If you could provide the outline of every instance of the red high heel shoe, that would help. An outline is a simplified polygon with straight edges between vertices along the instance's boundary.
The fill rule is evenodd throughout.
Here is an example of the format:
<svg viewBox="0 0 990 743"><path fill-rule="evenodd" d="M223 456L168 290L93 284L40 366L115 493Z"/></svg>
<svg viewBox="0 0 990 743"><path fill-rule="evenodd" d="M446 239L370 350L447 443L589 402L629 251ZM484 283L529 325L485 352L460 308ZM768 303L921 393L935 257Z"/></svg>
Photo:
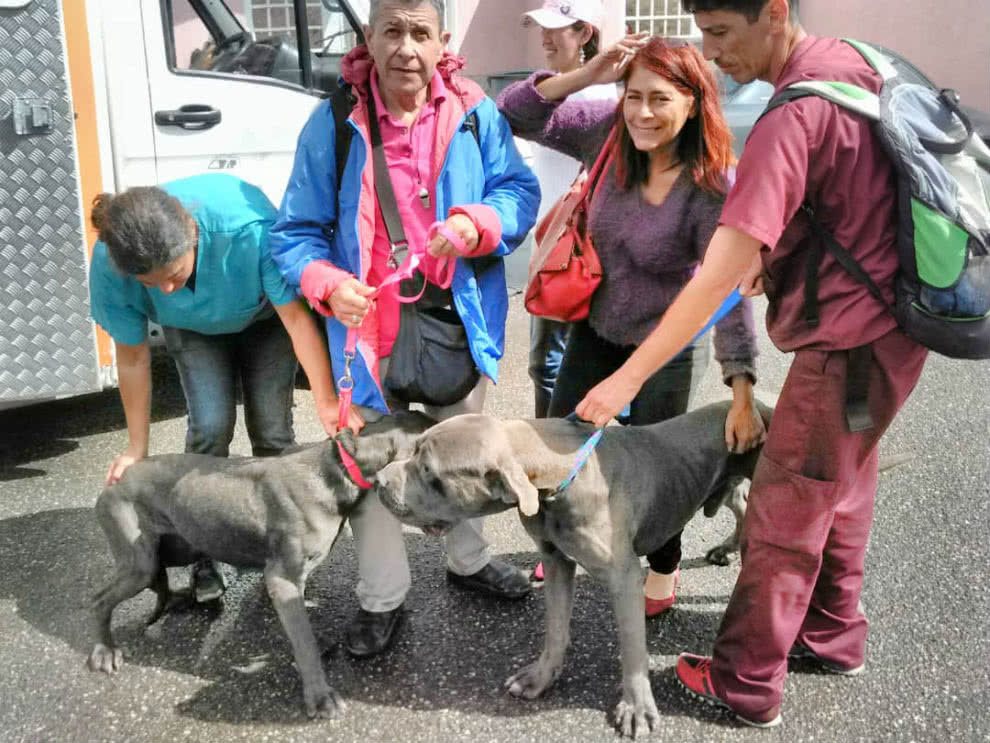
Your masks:
<svg viewBox="0 0 990 743"><path fill-rule="evenodd" d="M531 582L538 583L542 583L545 579L544 566L541 560L536 566L531 575Z"/></svg>
<svg viewBox="0 0 990 743"><path fill-rule="evenodd" d="M645 613L647 617L654 617L664 613L672 608L676 600L676 592L679 581L679 567L674 572L674 585L672 590L670 596L660 599L656 599L646 596L644 597L645 601Z"/></svg>

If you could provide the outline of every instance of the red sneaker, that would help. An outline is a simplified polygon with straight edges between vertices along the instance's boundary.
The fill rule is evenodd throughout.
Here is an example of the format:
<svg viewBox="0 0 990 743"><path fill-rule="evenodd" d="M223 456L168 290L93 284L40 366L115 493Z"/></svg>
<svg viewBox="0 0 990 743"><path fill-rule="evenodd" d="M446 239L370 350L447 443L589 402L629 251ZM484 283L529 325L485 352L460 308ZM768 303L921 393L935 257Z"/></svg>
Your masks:
<svg viewBox="0 0 990 743"><path fill-rule="evenodd" d="M772 708L764 714L754 717L746 717L736 712L716 694L712 685L710 669L711 665L711 658L688 653L681 653L678 658L676 666L676 674L679 682L691 695L709 704L729 710L734 712L737 720L746 725L758 728L768 728L778 726L781 722L779 707Z"/></svg>
<svg viewBox="0 0 990 743"><path fill-rule="evenodd" d="M679 581L679 567L674 574L674 585L672 590L670 596L660 599L656 599L646 596L644 597L645 601L645 613L647 617L654 617L664 613L674 606L676 599L676 592Z"/></svg>

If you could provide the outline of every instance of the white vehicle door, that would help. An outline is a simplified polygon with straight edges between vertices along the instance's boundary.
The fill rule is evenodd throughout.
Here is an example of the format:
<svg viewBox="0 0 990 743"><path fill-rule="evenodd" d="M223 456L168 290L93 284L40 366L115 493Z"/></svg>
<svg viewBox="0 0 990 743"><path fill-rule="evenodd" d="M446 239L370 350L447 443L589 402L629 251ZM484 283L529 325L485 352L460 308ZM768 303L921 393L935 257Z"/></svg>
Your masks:
<svg viewBox="0 0 990 743"><path fill-rule="evenodd" d="M155 180L160 183L211 170L223 170L261 187L277 206L280 201L291 170L298 134L318 101L336 88L341 58L358 42L360 21L342 0L140 0L154 156Z"/></svg>

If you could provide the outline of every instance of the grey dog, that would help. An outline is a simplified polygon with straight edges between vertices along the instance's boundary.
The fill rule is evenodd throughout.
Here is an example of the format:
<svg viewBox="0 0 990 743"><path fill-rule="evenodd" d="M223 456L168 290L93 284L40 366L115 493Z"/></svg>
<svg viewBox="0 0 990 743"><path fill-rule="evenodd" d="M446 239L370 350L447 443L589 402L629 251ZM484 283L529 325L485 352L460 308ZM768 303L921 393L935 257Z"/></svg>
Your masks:
<svg viewBox="0 0 990 743"><path fill-rule="evenodd" d="M91 670L111 673L121 667L122 652L111 643L111 615L116 605L149 587L157 593L157 605L148 625L155 623L164 613L170 597L166 567L190 564L204 555L237 566L263 568L266 587L291 645L302 680L305 710L310 717L332 717L343 704L338 694L327 684L317 643L306 614L303 595L307 576L326 557L336 540L347 516L359 505L365 491L353 483L343 467L334 438L272 458L227 459L195 454L154 455L131 466L119 482L104 489L95 506L98 520L109 541L117 567L111 583L94 597L93 608L95 644L87 661ZM420 413L399 413L367 426L359 437L341 435L340 440L367 480L396 456L407 456L416 437L434 422Z"/></svg>
<svg viewBox="0 0 990 743"><path fill-rule="evenodd" d="M431 532L441 531L462 520L518 507L525 528L541 549L546 570L546 627L544 648L538 660L514 673L505 684L512 695L530 699L539 696L560 675L567 646L574 593L575 562L609 586L620 635L623 687L622 698L615 711L616 723L624 735L634 737L654 728L659 719L648 676L642 572L639 557L656 549L682 529L702 505L713 513L743 478L751 478L759 453L758 448L737 456L727 452L723 428L730 403L716 403L651 426L608 428L594 452L571 484L559 494L555 492L575 463L575 455L594 430L591 426L558 419L501 421L481 415L458 416L438 424L420 437L409 460L397 459L378 472L374 487L384 505L403 521ZM768 424L773 411L760 403L759 413Z"/></svg>

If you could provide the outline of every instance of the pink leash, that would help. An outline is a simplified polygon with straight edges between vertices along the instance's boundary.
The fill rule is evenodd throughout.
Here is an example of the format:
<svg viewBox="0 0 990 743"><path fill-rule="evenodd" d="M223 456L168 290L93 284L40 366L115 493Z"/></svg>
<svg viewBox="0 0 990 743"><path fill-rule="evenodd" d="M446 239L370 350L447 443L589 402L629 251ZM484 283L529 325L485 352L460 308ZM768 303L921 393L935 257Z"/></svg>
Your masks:
<svg viewBox="0 0 990 743"><path fill-rule="evenodd" d="M405 244L392 244L389 263L394 269L367 299L373 300L386 288L412 277L421 264L426 252L425 246L414 250ZM351 363L356 357L356 348L359 334L357 326L347 329L344 351L345 371L338 381L339 400L337 432L345 429L352 403L354 380L351 374ZM464 241L442 222L434 222L428 230L428 241L440 234L449 241L460 255L467 251ZM345 450L338 438L337 447L346 470L357 485L362 488L370 488L371 484L364 478L352 456ZM445 289L451 286L456 265L456 261L446 257L441 267L439 287ZM425 291L427 283L424 279L422 290L416 296L406 297L396 294L399 303L411 303L420 299ZM399 267L395 254L407 249L408 254L403 264Z"/></svg>

